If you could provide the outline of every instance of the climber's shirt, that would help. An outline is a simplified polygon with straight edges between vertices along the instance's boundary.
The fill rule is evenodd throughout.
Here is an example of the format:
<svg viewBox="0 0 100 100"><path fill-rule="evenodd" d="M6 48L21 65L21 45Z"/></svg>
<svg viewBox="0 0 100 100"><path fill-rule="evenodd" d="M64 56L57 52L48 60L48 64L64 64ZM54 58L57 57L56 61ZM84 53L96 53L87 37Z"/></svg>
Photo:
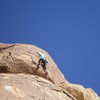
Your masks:
<svg viewBox="0 0 100 100"><path fill-rule="evenodd" d="M39 54L40 58L41 59L43 59L47 64L48 62L48 61L44 55L39 52L36 52Z"/></svg>

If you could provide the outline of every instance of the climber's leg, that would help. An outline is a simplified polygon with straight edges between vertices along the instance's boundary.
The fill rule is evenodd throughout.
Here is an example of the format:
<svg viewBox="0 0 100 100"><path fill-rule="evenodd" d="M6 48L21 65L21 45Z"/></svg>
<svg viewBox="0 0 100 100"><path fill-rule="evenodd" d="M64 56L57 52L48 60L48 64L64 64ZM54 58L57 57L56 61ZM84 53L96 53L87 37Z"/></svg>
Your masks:
<svg viewBox="0 0 100 100"><path fill-rule="evenodd" d="M46 69L46 62L44 60L42 63L43 70L45 71Z"/></svg>
<svg viewBox="0 0 100 100"><path fill-rule="evenodd" d="M40 67L38 66L41 65L42 61L42 59L39 59L37 66L37 71Z"/></svg>
<svg viewBox="0 0 100 100"><path fill-rule="evenodd" d="M46 69L46 61L43 65L43 69L45 73L45 78L47 78L48 73Z"/></svg>

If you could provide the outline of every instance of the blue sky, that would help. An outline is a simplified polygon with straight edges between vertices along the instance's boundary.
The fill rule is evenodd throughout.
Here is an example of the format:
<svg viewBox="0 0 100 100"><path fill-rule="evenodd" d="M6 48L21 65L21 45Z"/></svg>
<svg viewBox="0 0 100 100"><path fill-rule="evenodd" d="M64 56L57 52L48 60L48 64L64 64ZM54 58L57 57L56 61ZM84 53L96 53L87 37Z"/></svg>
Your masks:
<svg viewBox="0 0 100 100"><path fill-rule="evenodd" d="M100 77L99 79L100 71L100 0L0 0L0 42L7 43L26 43L35 45L40 47L48 52L54 60L66 78L66 79L72 83L82 84L85 87L89 87L93 88L100 96Z"/></svg>

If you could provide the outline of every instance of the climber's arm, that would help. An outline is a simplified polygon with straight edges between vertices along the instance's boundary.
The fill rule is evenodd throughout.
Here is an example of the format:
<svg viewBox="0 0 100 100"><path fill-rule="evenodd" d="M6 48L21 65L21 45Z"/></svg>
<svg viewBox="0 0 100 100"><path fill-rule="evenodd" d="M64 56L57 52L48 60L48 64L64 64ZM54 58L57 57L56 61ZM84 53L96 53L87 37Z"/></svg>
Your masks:
<svg viewBox="0 0 100 100"><path fill-rule="evenodd" d="M36 53L40 56L42 55L38 52Z"/></svg>

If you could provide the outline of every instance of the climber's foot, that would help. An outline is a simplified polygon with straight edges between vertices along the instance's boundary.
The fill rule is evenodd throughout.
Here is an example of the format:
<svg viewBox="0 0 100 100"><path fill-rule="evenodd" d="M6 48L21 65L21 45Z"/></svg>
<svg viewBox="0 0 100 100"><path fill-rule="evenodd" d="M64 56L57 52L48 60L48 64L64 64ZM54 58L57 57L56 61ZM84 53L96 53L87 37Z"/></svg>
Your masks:
<svg viewBox="0 0 100 100"><path fill-rule="evenodd" d="M47 78L48 73L46 69L44 72L45 72L45 78Z"/></svg>

